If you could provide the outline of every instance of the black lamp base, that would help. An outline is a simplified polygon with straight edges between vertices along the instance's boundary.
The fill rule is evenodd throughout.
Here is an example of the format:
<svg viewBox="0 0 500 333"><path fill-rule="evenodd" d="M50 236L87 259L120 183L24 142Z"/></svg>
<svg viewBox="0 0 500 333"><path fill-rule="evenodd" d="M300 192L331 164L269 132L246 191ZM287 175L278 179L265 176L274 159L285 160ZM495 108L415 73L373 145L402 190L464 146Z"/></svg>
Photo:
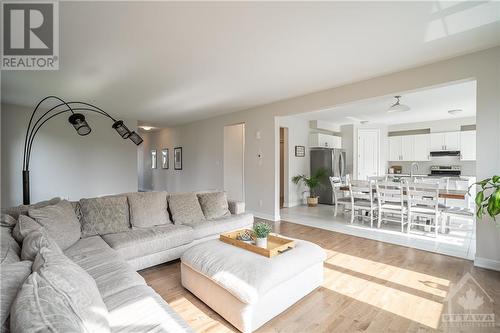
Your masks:
<svg viewBox="0 0 500 333"><path fill-rule="evenodd" d="M24 170L22 171L23 179L23 204L25 205L29 205L30 203L30 193L29 174L29 170Z"/></svg>

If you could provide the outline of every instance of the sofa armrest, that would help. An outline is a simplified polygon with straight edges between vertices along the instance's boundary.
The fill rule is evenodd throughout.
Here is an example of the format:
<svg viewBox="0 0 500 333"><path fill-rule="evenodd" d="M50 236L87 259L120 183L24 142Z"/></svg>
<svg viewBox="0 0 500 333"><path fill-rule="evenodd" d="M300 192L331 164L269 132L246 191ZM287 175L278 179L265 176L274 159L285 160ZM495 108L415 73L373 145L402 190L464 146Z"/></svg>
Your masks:
<svg viewBox="0 0 500 333"><path fill-rule="evenodd" d="M241 214L245 212L245 202L238 201L234 200L228 200L228 207L230 212L234 215Z"/></svg>

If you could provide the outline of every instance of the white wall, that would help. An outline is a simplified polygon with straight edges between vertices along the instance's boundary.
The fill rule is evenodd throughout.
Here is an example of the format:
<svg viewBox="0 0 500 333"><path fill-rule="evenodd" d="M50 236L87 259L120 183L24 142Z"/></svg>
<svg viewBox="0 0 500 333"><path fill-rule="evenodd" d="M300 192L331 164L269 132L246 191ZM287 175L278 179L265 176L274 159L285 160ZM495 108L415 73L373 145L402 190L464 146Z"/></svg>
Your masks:
<svg viewBox="0 0 500 333"><path fill-rule="evenodd" d="M93 131L87 136L80 137L68 122L67 117L62 115L52 119L39 131L33 146L30 166L31 188L31 201L34 202L58 196L74 200L87 197L133 191L137 191L137 147L129 140L123 140L111 126L111 121L98 115L85 114ZM1 192L2 196L1 201L2 207L17 205L22 203L22 167L24 136L32 109L15 105L1 104L1 111L1 173L2 183ZM133 121L124 121L129 128L135 128L137 123Z"/></svg>
<svg viewBox="0 0 500 333"><path fill-rule="evenodd" d="M279 125L275 117L284 116L327 109L343 104L376 97L394 95L464 80L476 79L477 83L477 174L479 178L485 178L500 171L500 104L500 61L500 47L486 50L407 70L335 88L273 103L251 109L196 122L179 128L183 142L186 166L183 177L183 185L188 189L193 188L222 187L222 169L220 165L222 159L223 135L223 126L242 122L246 124L246 143L245 164L246 202L249 210L271 218L279 219ZM477 223L477 265L497 265L500 270L500 231L491 220L485 218ZM261 131L261 139L255 139L255 131ZM259 160L256 153L262 153L263 158Z"/></svg>
<svg viewBox="0 0 500 333"><path fill-rule="evenodd" d="M304 187L302 184L296 185L291 181L291 178L300 174L310 175L310 159L308 143L310 130L309 125L309 121L291 116L293 117L281 117L278 119L279 127L283 127L288 128L288 170L285 171L285 175L288 174L288 179L284 179L288 186L285 186L285 191L288 187L288 192L285 196L284 207L293 207L301 204L305 202ZM304 157L295 157L295 146L302 146L306 147Z"/></svg>

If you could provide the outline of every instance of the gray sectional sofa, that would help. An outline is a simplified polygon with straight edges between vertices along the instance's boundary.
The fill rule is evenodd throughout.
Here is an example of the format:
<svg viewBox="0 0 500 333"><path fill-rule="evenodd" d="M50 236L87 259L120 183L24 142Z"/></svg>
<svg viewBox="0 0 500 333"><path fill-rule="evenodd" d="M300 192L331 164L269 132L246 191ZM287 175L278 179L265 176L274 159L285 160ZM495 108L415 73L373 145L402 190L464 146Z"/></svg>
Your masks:
<svg viewBox="0 0 500 333"><path fill-rule="evenodd" d="M8 332L10 327L18 331L31 331L41 326L28 326L25 322L37 322L24 313L51 311L39 308L41 304L30 304L32 288L41 284L35 280L53 276L64 287L64 269L58 269L56 264L69 258L70 262L76 264L75 272L82 268L81 275L89 275L96 287L106 309L105 319L108 326L97 331L107 332L191 332L190 328L144 280L136 271L179 258L184 251L195 244L218 237L220 233L253 226L253 215L244 212L245 208L243 202L227 201L223 192L208 192L173 194L162 192L137 192L98 198L84 199L74 202L56 199L29 206L19 206L3 210L1 221L1 260L2 332ZM85 331L85 313L78 316L76 331ZM61 304L73 299L77 303L84 299L82 295L72 298L70 294ZM58 293L72 293L73 288L61 289ZM67 331L67 326L61 326L54 331ZM54 281L49 281L50 287L59 288ZM36 308L30 311L26 310L26 303ZM37 297L50 297L40 293ZM12 319L9 325L9 312Z"/></svg>

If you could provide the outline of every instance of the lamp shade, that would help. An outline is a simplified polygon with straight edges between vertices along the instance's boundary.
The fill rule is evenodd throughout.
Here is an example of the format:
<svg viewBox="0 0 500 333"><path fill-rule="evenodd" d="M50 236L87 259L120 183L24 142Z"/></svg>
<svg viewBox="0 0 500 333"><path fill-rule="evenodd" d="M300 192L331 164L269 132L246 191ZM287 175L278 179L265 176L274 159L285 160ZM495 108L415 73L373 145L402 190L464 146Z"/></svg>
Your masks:
<svg viewBox="0 0 500 333"><path fill-rule="evenodd" d="M123 139L128 139L131 134L130 130L125 126L122 120L117 120L119 121L114 122L112 126L112 128L114 128Z"/></svg>
<svg viewBox="0 0 500 333"><path fill-rule="evenodd" d="M87 122L86 122L85 118L82 114L78 113L73 113L69 118L68 120L73 126L77 132L80 136L84 136L88 135L91 131L91 129Z"/></svg>
<svg viewBox="0 0 500 333"><path fill-rule="evenodd" d="M143 141L143 139L134 131L133 130L130 134L129 139L137 145L140 145Z"/></svg>

